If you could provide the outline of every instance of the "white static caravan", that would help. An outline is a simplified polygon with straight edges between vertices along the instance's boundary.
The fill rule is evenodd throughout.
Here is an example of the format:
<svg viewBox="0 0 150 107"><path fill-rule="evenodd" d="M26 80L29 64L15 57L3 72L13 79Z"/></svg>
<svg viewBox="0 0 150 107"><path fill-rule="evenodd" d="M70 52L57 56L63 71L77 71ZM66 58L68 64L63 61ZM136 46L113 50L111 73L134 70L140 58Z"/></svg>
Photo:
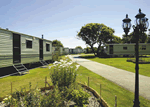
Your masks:
<svg viewBox="0 0 150 107"><path fill-rule="evenodd" d="M137 44L133 43L128 44L124 43L126 44L107 44L105 45L106 49L104 50L107 55L134 55L135 53L135 45ZM150 53L150 43L139 43L139 55L149 55Z"/></svg>
<svg viewBox="0 0 150 107"><path fill-rule="evenodd" d="M85 49L83 49L83 52L86 53L88 51Z"/></svg>
<svg viewBox="0 0 150 107"><path fill-rule="evenodd" d="M57 52L58 52L58 47L53 46L52 48L53 54ZM64 54L63 53L63 47L59 47L60 49L60 55Z"/></svg>
<svg viewBox="0 0 150 107"><path fill-rule="evenodd" d="M46 64L45 61L46 60L52 60L52 42L48 40L32 36L16 32L0 28L0 68L11 66L15 66L14 67L18 72L27 71L27 70L23 64L31 63L36 62L40 62L44 65ZM18 65L20 66L22 70L19 70ZM24 67L24 71L23 69Z"/></svg>
<svg viewBox="0 0 150 107"><path fill-rule="evenodd" d="M77 54L77 49L73 49L73 53L76 54Z"/></svg>
<svg viewBox="0 0 150 107"><path fill-rule="evenodd" d="M64 54L69 54L69 48L64 48Z"/></svg>
<svg viewBox="0 0 150 107"><path fill-rule="evenodd" d="M63 47L60 47L60 55L63 55Z"/></svg>
<svg viewBox="0 0 150 107"><path fill-rule="evenodd" d="M77 53L83 53L83 50L80 48L76 48Z"/></svg>
<svg viewBox="0 0 150 107"><path fill-rule="evenodd" d="M70 48L69 51L70 54L74 54L74 49L72 48Z"/></svg>

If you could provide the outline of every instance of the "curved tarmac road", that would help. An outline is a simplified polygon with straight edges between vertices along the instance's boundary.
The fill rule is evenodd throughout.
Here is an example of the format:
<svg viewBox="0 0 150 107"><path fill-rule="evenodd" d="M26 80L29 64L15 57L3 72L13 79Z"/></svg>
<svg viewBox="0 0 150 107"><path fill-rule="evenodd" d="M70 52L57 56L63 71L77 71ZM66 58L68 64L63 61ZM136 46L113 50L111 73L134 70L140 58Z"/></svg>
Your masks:
<svg viewBox="0 0 150 107"><path fill-rule="evenodd" d="M135 73L134 73L120 69L110 66L96 62L85 59L79 57L79 55L68 55L72 60L77 62L79 64L85 67L93 72L98 74L107 79L121 86L130 91L134 92L135 90ZM149 100L150 100L150 77L145 76L141 75L139 75L139 95L140 95Z"/></svg>

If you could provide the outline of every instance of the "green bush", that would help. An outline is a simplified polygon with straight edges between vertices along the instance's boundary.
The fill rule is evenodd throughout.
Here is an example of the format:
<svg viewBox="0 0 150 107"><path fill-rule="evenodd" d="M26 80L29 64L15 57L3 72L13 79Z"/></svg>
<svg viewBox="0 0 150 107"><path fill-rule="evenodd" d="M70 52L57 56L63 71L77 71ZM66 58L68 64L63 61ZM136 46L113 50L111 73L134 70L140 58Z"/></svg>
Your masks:
<svg viewBox="0 0 150 107"><path fill-rule="evenodd" d="M53 66L49 67L51 69L50 76L50 77L52 81L53 85L56 85L57 82L58 84L59 89L60 87L64 87L66 86L68 88L70 84L75 82L76 80L76 70L78 69L79 65L77 65L73 62L70 61L70 62L65 61L61 60L59 61L61 62L55 61L53 64Z"/></svg>
<svg viewBox="0 0 150 107"><path fill-rule="evenodd" d="M77 105L82 106L84 105L82 104L86 104L89 103L88 100L88 99L90 96L90 95L81 89L77 90L73 90L71 94L72 99Z"/></svg>
<svg viewBox="0 0 150 107"><path fill-rule="evenodd" d="M52 54L52 61L54 62L55 61L59 61L60 59L59 51L56 51L56 52Z"/></svg>

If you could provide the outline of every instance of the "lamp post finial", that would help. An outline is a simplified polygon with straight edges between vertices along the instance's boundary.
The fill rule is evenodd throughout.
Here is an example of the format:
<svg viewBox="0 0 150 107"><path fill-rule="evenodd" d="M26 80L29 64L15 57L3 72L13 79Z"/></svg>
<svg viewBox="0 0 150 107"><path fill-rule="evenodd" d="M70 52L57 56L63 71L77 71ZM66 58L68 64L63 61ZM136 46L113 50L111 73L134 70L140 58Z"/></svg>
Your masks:
<svg viewBox="0 0 150 107"><path fill-rule="evenodd" d="M139 7L139 13L141 13L141 9Z"/></svg>

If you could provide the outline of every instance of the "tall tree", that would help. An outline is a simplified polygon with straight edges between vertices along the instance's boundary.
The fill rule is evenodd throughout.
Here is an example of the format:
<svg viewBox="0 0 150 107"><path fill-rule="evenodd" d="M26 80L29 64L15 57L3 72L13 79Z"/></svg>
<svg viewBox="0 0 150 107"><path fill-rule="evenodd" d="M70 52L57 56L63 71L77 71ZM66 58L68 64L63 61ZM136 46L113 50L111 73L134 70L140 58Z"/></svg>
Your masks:
<svg viewBox="0 0 150 107"><path fill-rule="evenodd" d="M53 40L52 42L52 46L59 47L57 46L61 47L64 47L62 43L60 42L62 41L57 40Z"/></svg>
<svg viewBox="0 0 150 107"><path fill-rule="evenodd" d="M95 56L99 56L100 52L101 45L106 43L111 39L113 38L113 33L115 32L114 29L111 28L106 26L107 25L96 23L90 23L86 24L84 27L83 25L79 32L76 33L78 33L77 36L78 37L82 39L87 44L90 46ZM98 46L97 51L95 52L94 48L93 48L96 43Z"/></svg>

